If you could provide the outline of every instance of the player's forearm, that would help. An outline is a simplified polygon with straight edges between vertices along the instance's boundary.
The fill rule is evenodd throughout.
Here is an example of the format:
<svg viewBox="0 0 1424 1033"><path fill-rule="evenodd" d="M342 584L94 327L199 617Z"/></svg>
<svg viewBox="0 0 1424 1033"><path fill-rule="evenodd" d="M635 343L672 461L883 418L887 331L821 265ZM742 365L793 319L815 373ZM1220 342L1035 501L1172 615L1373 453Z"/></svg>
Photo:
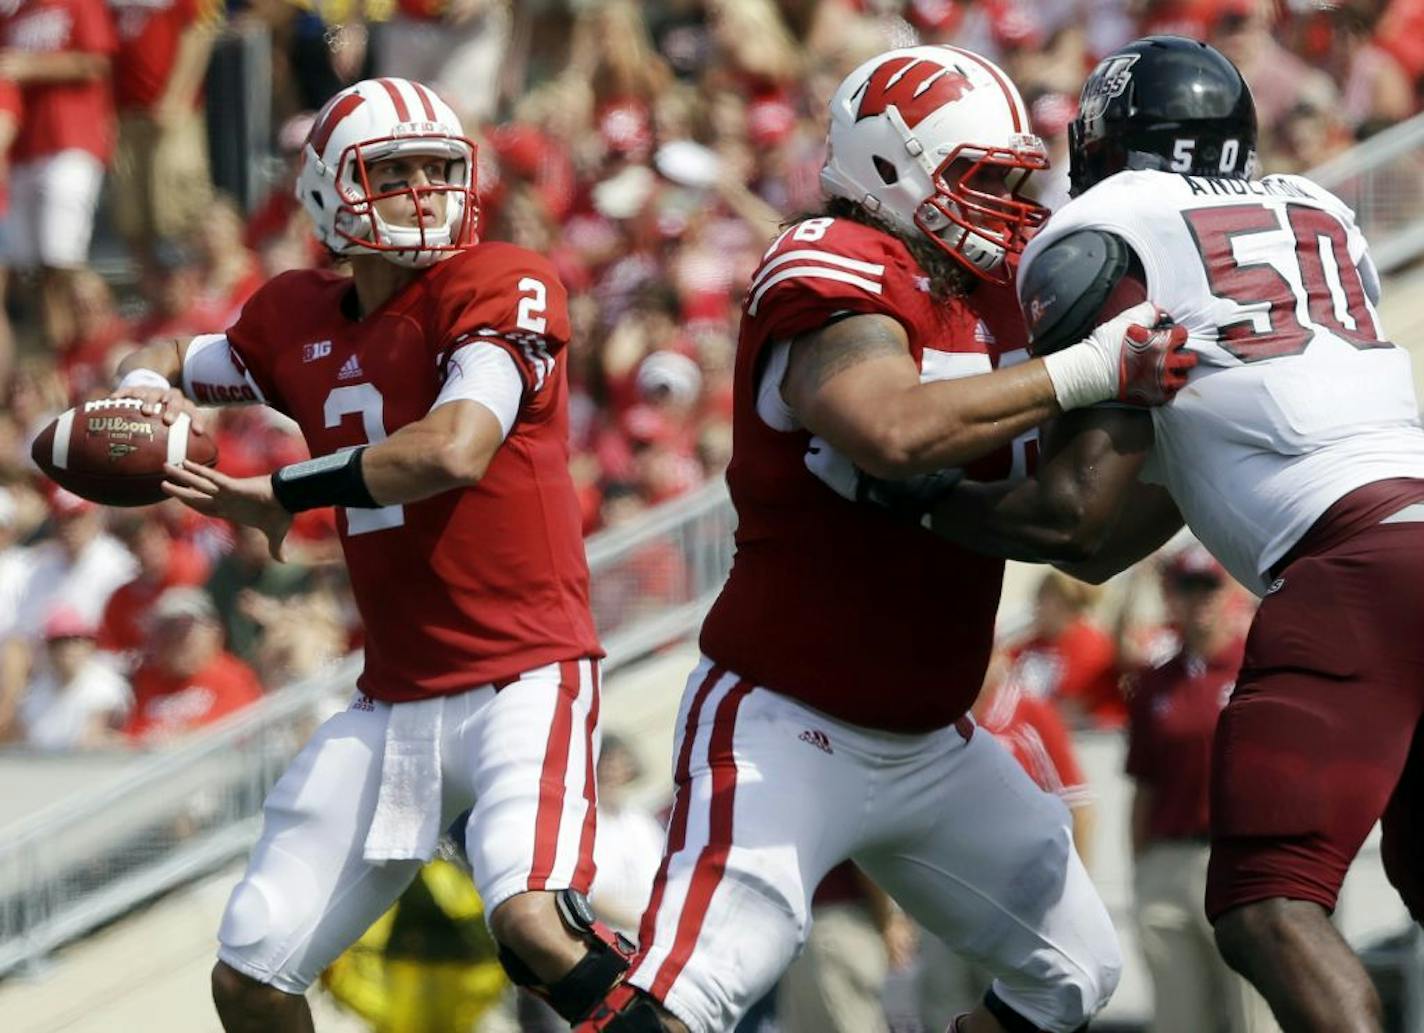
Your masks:
<svg viewBox="0 0 1424 1033"><path fill-rule="evenodd" d="M1055 561L1055 566L1076 579L1099 584L1126 570L1153 553L1182 528L1183 520L1170 497L1163 489L1154 486L1136 485L1120 505L1117 516L1108 532L1103 535L1086 558Z"/></svg>
<svg viewBox="0 0 1424 1033"><path fill-rule="evenodd" d="M116 373L120 380L136 370L149 370L162 376L173 386L181 383L185 342L177 338L166 341L154 342L128 354L119 362Z"/></svg>
<svg viewBox="0 0 1424 1033"><path fill-rule="evenodd" d="M381 443L367 448L363 457L363 474L372 498L381 506L414 502L477 482L483 471L464 461L466 454L439 435L431 433L401 432Z"/></svg>
<svg viewBox="0 0 1424 1033"><path fill-rule="evenodd" d="M903 393L899 403L886 410L878 450L866 472L886 478L903 478L963 465L989 454L1061 412L1051 382L1041 362L1035 361L981 376L919 384Z"/></svg>
<svg viewBox="0 0 1424 1033"><path fill-rule="evenodd" d="M504 435L494 414L475 402L458 402L440 407L424 419L405 426L384 441L366 448L362 458L362 472L371 497L381 506L414 502L451 490L472 486L483 477Z"/></svg>
<svg viewBox="0 0 1424 1033"><path fill-rule="evenodd" d="M986 484L963 482L931 512L931 529L941 537L979 553L1027 562L1044 563L1085 559L1092 555L1097 530L1086 520L1081 499L1072 493L1056 492L1053 486L1032 478L1023 481Z"/></svg>

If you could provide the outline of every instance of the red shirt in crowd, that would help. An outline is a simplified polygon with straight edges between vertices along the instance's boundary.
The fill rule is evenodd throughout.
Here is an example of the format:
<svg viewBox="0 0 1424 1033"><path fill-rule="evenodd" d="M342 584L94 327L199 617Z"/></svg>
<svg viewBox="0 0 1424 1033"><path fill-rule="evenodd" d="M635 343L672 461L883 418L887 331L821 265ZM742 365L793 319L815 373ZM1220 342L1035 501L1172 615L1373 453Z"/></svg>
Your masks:
<svg viewBox="0 0 1424 1033"><path fill-rule="evenodd" d="M124 735L133 740L160 739L190 731L218 720L257 701L263 694L261 685L253 671L231 654L222 651L205 667L189 678L178 679L148 664L140 668L133 677L134 706L123 729Z"/></svg>
<svg viewBox="0 0 1424 1033"><path fill-rule="evenodd" d="M1062 798L1070 807L1087 802L1090 792L1073 748L1069 731L1053 704L1022 690L1011 679L1001 686L987 710L979 715L979 725L1008 748L1020 765L1039 787Z"/></svg>
<svg viewBox="0 0 1424 1033"><path fill-rule="evenodd" d="M446 0L397 0L396 7L404 17L422 21L438 21L443 17L446 7Z"/></svg>
<svg viewBox="0 0 1424 1033"><path fill-rule="evenodd" d="M18 126L21 122L23 110L20 87L10 79L0 78L0 115L9 116ZM8 178L0 179L0 217L8 211Z"/></svg>
<svg viewBox="0 0 1424 1033"><path fill-rule="evenodd" d="M1028 693L1043 699L1072 701L1098 728L1120 728L1126 722L1126 706L1120 693L1116 649L1110 637L1086 619L1078 619L1054 639L1037 636L1018 645L1010 651L1014 677Z"/></svg>
<svg viewBox="0 0 1424 1033"><path fill-rule="evenodd" d="M207 577L209 564L203 554L192 543L176 540L171 543L169 563L163 577L156 581L141 577L122 585L110 597L105 606L98 633L97 646L102 650L122 653L141 649L147 640L146 618L151 607L164 591L172 587L202 585Z"/></svg>
<svg viewBox="0 0 1424 1033"><path fill-rule="evenodd" d="M11 154L11 162L22 163L73 149L85 150L107 164L112 152L114 140L113 108L107 77L78 82L34 83L22 87L24 117ZM104 0L23 0L15 13L3 22L3 46L33 53L79 52L112 55L118 43Z"/></svg>
<svg viewBox="0 0 1424 1033"><path fill-rule="evenodd" d="M1234 688L1245 644L1240 639L1207 660L1182 651L1163 664L1139 674L1129 700L1129 746L1125 771L1144 788L1151 790L1151 809L1148 818L1148 835L1151 840L1205 839L1209 831L1209 789L1212 742L1219 715Z"/></svg>
<svg viewBox="0 0 1424 1033"><path fill-rule="evenodd" d="M119 111L150 111L163 95L175 66L181 34L198 18L197 0L109 0L114 15L118 46L113 65L113 88L115 105Z"/></svg>

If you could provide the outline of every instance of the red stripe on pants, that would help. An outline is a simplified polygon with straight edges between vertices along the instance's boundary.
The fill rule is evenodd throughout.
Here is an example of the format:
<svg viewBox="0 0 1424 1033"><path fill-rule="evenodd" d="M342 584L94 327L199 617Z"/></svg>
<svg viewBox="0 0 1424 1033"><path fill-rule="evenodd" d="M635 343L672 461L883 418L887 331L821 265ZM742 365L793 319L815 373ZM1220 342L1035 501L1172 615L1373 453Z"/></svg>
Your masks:
<svg viewBox="0 0 1424 1033"><path fill-rule="evenodd" d="M699 715L711 691L726 672L722 667L714 665L710 669L694 695L689 707L675 774L676 792L673 811L670 818L665 852L656 875L653 889L640 923L639 942L644 952L655 942L656 923L666 887L667 873L671 857L685 848L688 813L690 806L690 761ZM641 952L629 975L639 967L643 956Z"/></svg>
<svg viewBox="0 0 1424 1033"><path fill-rule="evenodd" d="M649 992L659 1000L663 1000L690 958L704 922L714 893L723 875L732 840L735 795L737 774L733 746L737 711L742 701L754 687L745 680L738 682L718 706L709 743L709 764L713 784L710 808L708 841L696 862L671 951L660 967Z"/></svg>
<svg viewBox="0 0 1424 1033"><path fill-rule="evenodd" d="M529 891L544 890L555 866L565 791L566 772L571 743L573 716L573 704L580 691L580 675L577 661L560 662L560 682L540 782L540 795L536 817L533 862L527 886Z"/></svg>
<svg viewBox="0 0 1424 1033"><path fill-rule="evenodd" d="M599 668L596 660L589 660L592 694L585 732L586 765L584 795L587 807L581 834L578 864L571 881L572 888L587 894L595 875L594 850L597 799L594 751L594 740L599 714L600 699Z"/></svg>

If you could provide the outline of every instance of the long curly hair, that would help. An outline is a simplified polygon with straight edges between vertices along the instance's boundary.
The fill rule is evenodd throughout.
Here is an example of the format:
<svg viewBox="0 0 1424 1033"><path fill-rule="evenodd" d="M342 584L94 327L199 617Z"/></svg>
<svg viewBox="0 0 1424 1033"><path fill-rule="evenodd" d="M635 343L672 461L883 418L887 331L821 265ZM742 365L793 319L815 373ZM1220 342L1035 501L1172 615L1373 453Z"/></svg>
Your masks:
<svg viewBox="0 0 1424 1033"><path fill-rule="evenodd" d="M929 279L930 294L937 301L943 302L954 298L967 296L979 282L978 278L951 256L918 233L908 234L849 199L834 197L828 199L820 211L802 213L783 222L781 228L787 228L810 218L827 217L842 218L868 226L894 237L903 244Z"/></svg>

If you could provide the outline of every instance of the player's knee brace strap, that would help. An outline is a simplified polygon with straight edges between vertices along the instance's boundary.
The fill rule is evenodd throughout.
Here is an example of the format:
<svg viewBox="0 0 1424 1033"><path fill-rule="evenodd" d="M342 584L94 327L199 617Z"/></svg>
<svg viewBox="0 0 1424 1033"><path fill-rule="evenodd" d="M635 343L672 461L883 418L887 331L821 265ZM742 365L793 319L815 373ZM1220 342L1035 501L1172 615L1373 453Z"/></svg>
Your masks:
<svg viewBox="0 0 1424 1033"><path fill-rule="evenodd" d="M1023 1017L998 997L991 987L985 994L983 1002L986 1009L994 1017L1007 1033L1042 1033L1039 1026ZM1073 1033L1085 1033L1089 1027L1085 1024Z"/></svg>
<svg viewBox="0 0 1424 1033"><path fill-rule="evenodd" d="M666 1028L651 998L642 991L624 984L614 988L584 1021L575 1025L570 1033L665 1033Z"/></svg>
<svg viewBox="0 0 1424 1033"><path fill-rule="evenodd" d="M501 945L499 959L512 981L545 998L558 1014L572 1024L588 1015L604 1000L626 971L635 948L628 940L596 920L584 895L571 889L557 892L555 899L560 916L567 928L587 944L588 952L566 975L551 983L545 983L510 949Z"/></svg>

